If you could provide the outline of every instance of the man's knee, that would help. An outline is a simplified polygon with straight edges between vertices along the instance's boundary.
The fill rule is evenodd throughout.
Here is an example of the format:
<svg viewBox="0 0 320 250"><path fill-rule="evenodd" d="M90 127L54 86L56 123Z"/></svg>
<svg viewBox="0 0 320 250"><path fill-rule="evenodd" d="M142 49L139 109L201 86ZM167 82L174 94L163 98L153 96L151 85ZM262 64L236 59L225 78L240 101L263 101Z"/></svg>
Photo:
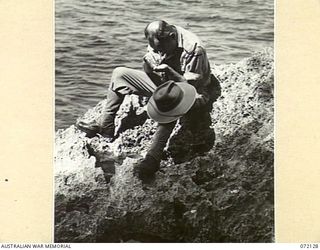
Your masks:
<svg viewBox="0 0 320 250"><path fill-rule="evenodd" d="M115 80L121 78L127 73L128 69L129 68L123 67L118 67L114 69L112 75L112 80Z"/></svg>
<svg viewBox="0 0 320 250"><path fill-rule="evenodd" d="M118 67L114 69L112 73L111 82L109 86L109 89L113 91L116 91L117 89L122 87L123 83L124 76L128 74L129 69L125 67Z"/></svg>

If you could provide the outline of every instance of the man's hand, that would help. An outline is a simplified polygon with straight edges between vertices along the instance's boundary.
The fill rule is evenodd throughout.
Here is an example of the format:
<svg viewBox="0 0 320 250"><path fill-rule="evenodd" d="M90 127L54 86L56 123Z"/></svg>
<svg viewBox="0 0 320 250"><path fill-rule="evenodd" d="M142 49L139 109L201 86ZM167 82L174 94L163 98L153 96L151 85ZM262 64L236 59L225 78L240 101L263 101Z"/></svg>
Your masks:
<svg viewBox="0 0 320 250"><path fill-rule="evenodd" d="M152 71L154 68L155 66L156 68L157 64L156 60L151 54L147 53L144 57L143 59L145 64L144 64L146 68L147 68Z"/></svg>
<svg viewBox="0 0 320 250"><path fill-rule="evenodd" d="M156 72L167 72L171 69L170 68L167 64L162 64L158 66L156 66L152 69Z"/></svg>
<svg viewBox="0 0 320 250"><path fill-rule="evenodd" d="M170 80L172 80L180 82L186 81L186 79L172 68L168 65L166 64L162 64L158 66L156 66L153 70L156 72L163 72L167 74L168 74Z"/></svg>

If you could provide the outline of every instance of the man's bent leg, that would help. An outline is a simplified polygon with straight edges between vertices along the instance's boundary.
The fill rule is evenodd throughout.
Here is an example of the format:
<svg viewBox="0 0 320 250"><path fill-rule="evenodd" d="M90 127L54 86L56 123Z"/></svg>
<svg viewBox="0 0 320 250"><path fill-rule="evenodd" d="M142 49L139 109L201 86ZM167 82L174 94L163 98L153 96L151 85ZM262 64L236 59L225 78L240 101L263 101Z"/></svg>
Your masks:
<svg viewBox="0 0 320 250"><path fill-rule="evenodd" d="M124 95L122 95L114 91L109 88L107 93L107 97L105 106L103 108L99 123L101 127L101 134L105 137L112 137L114 136L115 128L114 121L116 113L118 110L123 101L124 97Z"/></svg>
<svg viewBox="0 0 320 250"><path fill-rule="evenodd" d="M108 90L107 96L107 100L101 115L99 122L102 130L102 134L110 137L114 135L114 121L116 113L123 101L125 95L134 94L142 96L151 96L153 92L156 88L155 84L154 84L145 72L133 69L122 67L117 67L113 72L110 86Z"/></svg>

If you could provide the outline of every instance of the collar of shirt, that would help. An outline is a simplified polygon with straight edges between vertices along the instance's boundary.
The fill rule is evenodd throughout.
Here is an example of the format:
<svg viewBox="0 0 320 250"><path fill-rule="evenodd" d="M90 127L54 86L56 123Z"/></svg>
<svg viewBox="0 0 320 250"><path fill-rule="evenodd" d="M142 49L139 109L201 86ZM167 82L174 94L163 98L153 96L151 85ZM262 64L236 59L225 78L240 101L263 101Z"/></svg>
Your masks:
<svg viewBox="0 0 320 250"><path fill-rule="evenodd" d="M188 53L193 53L197 46L202 46L202 43L200 39L193 33L179 26L175 26L177 30L178 40L178 47L182 48Z"/></svg>

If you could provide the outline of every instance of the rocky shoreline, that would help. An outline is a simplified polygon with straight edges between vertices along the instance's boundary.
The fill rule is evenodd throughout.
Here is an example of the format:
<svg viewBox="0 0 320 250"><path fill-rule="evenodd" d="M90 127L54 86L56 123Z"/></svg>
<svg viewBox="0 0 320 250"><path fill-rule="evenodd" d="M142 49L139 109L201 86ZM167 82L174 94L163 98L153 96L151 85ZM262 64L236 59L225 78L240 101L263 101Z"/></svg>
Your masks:
<svg viewBox="0 0 320 250"><path fill-rule="evenodd" d="M184 152L179 159L169 158L161 162L161 168L152 184L142 185L141 181L132 175L132 167L137 160L145 155L156 127L155 123L147 117L143 107L145 101L133 96L128 97L120 109L117 121L118 139L110 145L101 137L88 138L74 126L56 132L55 144L55 242L274 242L274 164L273 112L274 66L272 49L267 49L235 64L223 65L213 67L213 71L220 81L222 88L222 95L215 103L211 114L212 122L215 133L208 137L214 146L208 153L189 152L186 140L174 141L175 135L180 132L178 124L173 134L171 144L168 150ZM103 101L84 115L84 119L95 119L101 112Z"/></svg>

